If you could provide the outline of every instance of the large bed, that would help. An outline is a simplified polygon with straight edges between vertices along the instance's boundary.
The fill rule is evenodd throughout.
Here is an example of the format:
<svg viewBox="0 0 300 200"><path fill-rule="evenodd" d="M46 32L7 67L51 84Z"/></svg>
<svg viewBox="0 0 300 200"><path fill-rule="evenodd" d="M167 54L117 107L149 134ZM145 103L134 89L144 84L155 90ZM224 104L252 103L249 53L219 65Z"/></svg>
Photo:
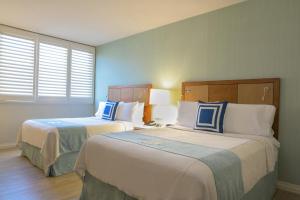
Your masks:
<svg viewBox="0 0 300 200"><path fill-rule="evenodd" d="M102 119L102 113L99 117L96 112L96 117L74 118L41 119L34 119L25 121L22 125L18 140L19 145L22 151L23 156L27 157L32 164L42 169L46 176L56 176L71 172L73 171L74 166L77 156L82 145L89 137L99 134L128 131L133 130L137 122L122 120L110 120ZM149 114L150 113L149 98L151 84L145 84L143 85L119 86L110 86L108 89L108 93L107 98L109 101L122 102L133 102L138 106L142 105L137 109L142 109L139 117L141 122L148 122L151 117ZM105 102L101 102L105 105Z"/></svg>
<svg viewBox="0 0 300 200"><path fill-rule="evenodd" d="M82 150L76 168L78 173L85 178L82 199L107 199L103 196L115 194L119 197L125 195L131 198L142 199L222 199L239 199L247 193L250 197L252 188L260 181L269 183L263 186L268 191L272 189L267 186L274 186L277 152L276 141L260 136L254 137L239 137L235 134L226 133L221 136L204 132L197 132L176 128L163 128L148 130L107 134L95 137L87 141ZM111 189L100 189L96 185L105 185ZM96 194L97 198L90 198Z"/></svg>
<svg viewBox="0 0 300 200"><path fill-rule="evenodd" d="M278 134L279 86L279 79L260 79L258 80L210 81L203 82L183 83L182 99L186 101L227 101L232 102L231 109L239 104L248 104L242 107L242 110L253 110L257 113L257 109L274 107L273 120L269 120L270 130L275 131L269 135L261 135L266 131L258 129L250 133L237 134L236 132L229 132L225 129L222 134L199 130L184 126L176 125L172 127L103 134L88 139L82 148L75 167L76 172L82 177L83 185L81 200L90 199L112 200L131 199L197 199L204 200L223 199L230 200L241 199L246 200L254 199L271 200L274 193L277 177L277 160L279 145L277 140ZM227 119L227 128L231 123L234 130L240 126ZM261 105L252 109L252 104L270 104L273 106ZM250 126L244 130L254 130L249 120ZM243 121L236 118L236 122ZM262 124L253 124L258 127Z"/></svg>

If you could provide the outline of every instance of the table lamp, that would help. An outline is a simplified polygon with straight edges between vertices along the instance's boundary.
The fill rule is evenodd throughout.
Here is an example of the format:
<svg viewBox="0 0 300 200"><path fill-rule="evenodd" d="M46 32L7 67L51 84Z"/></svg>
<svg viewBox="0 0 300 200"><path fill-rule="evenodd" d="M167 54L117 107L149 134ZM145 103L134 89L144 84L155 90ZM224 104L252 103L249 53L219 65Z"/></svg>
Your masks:
<svg viewBox="0 0 300 200"><path fill-rule="evenodd" d="M161 106L165 106L170 105L170 92L169 90L161 89L151 89L150 92L150 99L149 103L156 106L156 108L159 108ZM154 119L154 120L158 125L162 125L162 123L163 119L161 117L157 116Z"/></svg>

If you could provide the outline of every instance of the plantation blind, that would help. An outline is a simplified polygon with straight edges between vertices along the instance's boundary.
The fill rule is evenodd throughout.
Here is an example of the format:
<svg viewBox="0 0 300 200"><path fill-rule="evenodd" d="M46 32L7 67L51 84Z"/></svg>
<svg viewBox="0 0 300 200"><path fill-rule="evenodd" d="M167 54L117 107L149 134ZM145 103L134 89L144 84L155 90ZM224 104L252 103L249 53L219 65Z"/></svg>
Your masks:
<svg viewBox="0 0 300 200"><path fill-rule="evenodd" d="M0 100L32 100L34 96L34 70L35 48L35 42L32 40L0 33Z"/></svg>
<svg viewBox="0 0 300 200"><path fill-rule="evenodd" d="M71 64L71 85L70 94L71 98L80 98L84 99L88 101L93 101L93 95L94 73L94 54L88 52L77 50L72 49Z"/></svg>
<svg viewBox="0 0 300 200"><path fill-rule="evenodd" d="M93 104L94 96L95 51L94 47L49 36L18 29L0 24L0 103L13 101L15 102L52 103L84 103Z"/></svg>
<svg viewBox="0 0 300 200"><path fill-rule="evenodd" d="M38 79L38 98L45 97L55 97L62 98L67 97L67 80L68 58L68 49L60 46L52 45L44 43L40 43L39 48L39 56Z"/></svg>

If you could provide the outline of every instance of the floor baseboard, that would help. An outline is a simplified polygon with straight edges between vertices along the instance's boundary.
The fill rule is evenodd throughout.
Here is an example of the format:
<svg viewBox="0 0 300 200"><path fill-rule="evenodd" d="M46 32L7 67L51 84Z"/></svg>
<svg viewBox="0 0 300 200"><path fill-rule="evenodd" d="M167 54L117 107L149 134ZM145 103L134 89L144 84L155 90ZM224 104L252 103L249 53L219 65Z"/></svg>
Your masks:
<svg viewBox="0 0 300 200"><path fill-rule="evenodd" d="M282 181L278 181L277 183L277 187L278 189L293 193L298 194L300 194L300 185L298 185Z"/></svg>
<svg viewBox="0 0 300 200"><path fill-rule="evenodd" d="M0 144L0 150L7 149L16 148L17 144L16 146L16 143L2 143L4 144Z"/></svg>

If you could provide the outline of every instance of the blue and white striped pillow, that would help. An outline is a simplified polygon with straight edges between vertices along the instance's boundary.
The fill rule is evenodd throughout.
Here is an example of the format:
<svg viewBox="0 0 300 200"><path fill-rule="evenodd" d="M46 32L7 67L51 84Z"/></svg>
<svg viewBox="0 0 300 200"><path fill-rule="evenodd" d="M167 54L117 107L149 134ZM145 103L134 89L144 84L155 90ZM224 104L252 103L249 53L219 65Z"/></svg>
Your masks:
<svg viewBox="0 0 300 200"><path fill-rule="evenodd" d="M119 102L106 102L106 104L102 115L102 119L104 119L114 121L116 116L116 113Z"/></svg>
<svg viewBox="0 0 300 200"><path fill-rule="evenodd" d="M198 110L196 124L194 128L194 129L208 131L214 132L223 133L223 125L224 117L226 109L228 102L222 102L206 103L200 102L198 106Z"/></svg>

